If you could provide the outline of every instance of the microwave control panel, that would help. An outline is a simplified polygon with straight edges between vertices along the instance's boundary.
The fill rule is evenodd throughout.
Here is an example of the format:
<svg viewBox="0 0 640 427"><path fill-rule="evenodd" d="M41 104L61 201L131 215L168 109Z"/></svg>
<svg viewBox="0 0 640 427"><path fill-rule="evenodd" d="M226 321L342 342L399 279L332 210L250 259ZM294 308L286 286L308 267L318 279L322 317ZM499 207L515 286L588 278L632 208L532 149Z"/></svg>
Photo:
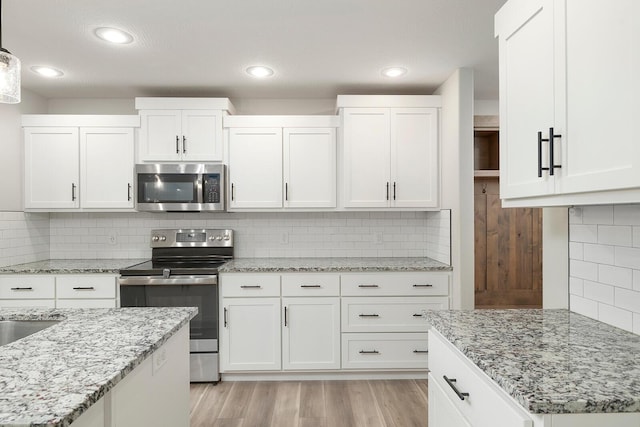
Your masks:
<svg viewBox="0 0 640 427"><path fill-rule="evenodd" d="M220 195L221 191L220 186L220 174L205 174L203 178L204 182L203 189L203 203L220 203Z"/></svg>

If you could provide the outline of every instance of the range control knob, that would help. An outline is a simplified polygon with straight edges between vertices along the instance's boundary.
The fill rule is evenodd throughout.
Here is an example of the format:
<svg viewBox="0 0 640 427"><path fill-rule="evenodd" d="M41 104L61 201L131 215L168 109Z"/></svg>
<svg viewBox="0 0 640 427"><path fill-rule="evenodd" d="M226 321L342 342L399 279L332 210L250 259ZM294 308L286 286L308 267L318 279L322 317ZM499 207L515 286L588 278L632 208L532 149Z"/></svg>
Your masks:
<svg viewBox="0 0 640 427"><path fill-rule="evenodd" d="M225 240L230 240L230 236L227 234L225 234L224 239Z"/></svg>
<svg viewBox="0 0 640 427"><path fill-rule="evenodd" d="M222 236L219 235L215 238L219 241L223 240L222 239Z"/></svg>
<svg viewBox="0 0 640 427"><path fill-rule="evenodd" d="M209 239L210 241L214 241L215 240L215 236L210 236Z"/></svg>
<svg viewBox="0 0 640 427"><path fill-rule="evenodd" d="M152 241L154 242L158 242L160 240L159 236L155 235L152 237Z"/></svg>
<svg viewBox="0 0 640 427"><path fill-rule="evenodd" d="M165 237L164 235L160 237L160 241L164 242L165 240L166 242L166 235Z"/></svg>

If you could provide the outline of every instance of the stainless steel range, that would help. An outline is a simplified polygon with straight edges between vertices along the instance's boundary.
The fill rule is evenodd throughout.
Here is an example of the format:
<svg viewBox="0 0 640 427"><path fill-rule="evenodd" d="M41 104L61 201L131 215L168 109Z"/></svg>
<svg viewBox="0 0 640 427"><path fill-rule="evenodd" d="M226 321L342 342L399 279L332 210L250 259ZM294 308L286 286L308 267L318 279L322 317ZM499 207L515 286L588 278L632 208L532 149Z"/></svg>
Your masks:
<svg viewBox="0 0 640 427"><path fill-rule="evenodd" d="M120 298L122 307L160 307L193 306L198 307L198 315L190 321L190 374L191 382L217 382L219 378L218 343L218 267L228 260L233 259L233 231L217 229L164 229L151 231L150 242L152 253L152 260L120 270Z"/></svg>

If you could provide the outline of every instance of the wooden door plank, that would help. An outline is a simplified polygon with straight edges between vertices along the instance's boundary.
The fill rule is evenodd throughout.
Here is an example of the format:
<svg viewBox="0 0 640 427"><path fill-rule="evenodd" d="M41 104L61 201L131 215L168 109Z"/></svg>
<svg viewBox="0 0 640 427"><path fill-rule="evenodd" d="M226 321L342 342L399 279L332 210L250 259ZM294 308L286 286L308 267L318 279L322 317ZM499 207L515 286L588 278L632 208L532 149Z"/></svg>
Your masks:
<svg viewBox="0 0 640 427"><path fill-rule="evenodd" d="M474 204L474 212L475 216L474 227L474 235L475 271L474 275L475 279L475 288L476 292L483 292L487 290L486 272L487 262L487 211L486 180L482 179L476 179L474 186L475 191Z"/></svg>

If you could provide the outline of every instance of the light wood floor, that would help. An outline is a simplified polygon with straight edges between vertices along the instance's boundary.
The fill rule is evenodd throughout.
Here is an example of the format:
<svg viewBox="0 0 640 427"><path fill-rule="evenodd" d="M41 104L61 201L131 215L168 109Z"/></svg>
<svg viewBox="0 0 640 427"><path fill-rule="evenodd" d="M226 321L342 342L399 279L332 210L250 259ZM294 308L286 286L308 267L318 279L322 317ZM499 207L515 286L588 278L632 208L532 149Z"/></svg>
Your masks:
<svg viewBox="0 0 640 427"><path fill-rule="evenodd" d="M191 427L427 427L427 380L382 380L362 381L302 381L280 382L222 382L216 385L208 384L191 384Z"/></svg>

